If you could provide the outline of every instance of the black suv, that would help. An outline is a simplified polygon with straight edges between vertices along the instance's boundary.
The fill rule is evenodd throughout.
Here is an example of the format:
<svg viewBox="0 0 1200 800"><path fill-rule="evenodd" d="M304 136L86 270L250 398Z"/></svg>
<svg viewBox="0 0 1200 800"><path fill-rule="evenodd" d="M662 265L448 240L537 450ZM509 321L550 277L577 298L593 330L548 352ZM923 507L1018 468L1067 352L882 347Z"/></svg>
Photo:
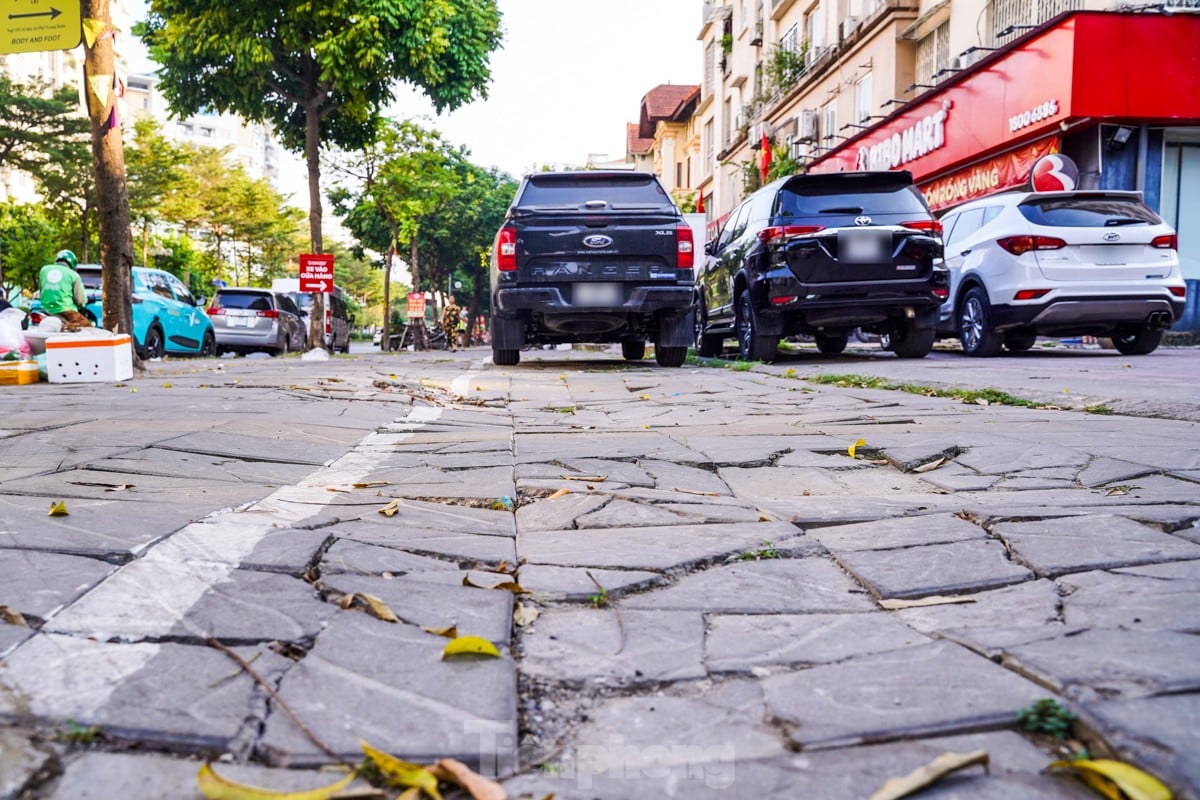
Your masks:
<svg viewBox="0 0 1200 800"><path fill-rule="evenodd" d="M693 337L693 232L656 176L650 173L592 171L532 174L523 179L494 242L490 270L492 303L491 334L494 364L516 365L521 347L532 344L620 342L625 359L643 359L647 340L654 342L656 361L663 366L681 366Z"/></svg>
<svg viewBox="0 0 1200 800"><path fill-rule="evenodd" d="M948 275L943 263L941 229L907 171L798 175L780 179L753 193L731 212L718 238L705 246L707 261L697 280L696 349L702 357L720 354L725 337L737 337L741 359L772 362L782 336L811 335L822 353L840 354L855 328L880 335L899 358L923 358L933 347L939 305L948 295Z"/></svg>

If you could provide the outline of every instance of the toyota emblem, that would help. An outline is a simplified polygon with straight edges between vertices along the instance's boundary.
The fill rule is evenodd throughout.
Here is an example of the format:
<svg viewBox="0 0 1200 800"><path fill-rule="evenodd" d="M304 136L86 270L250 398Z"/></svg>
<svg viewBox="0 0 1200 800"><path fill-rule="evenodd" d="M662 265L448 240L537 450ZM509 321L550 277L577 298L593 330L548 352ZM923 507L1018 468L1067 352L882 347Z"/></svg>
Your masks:
<svg viewBox="0 0 1200 800"><path fill-rule="evenodd" d="M613 241L612 237L605 235L596 234L584 237L582 241L585 246L592 248L606 248L612 245Z"/></svg>
<svg viewBox="0 0 1200 800"><path fill-rule="evenodd" d="M1115 242L1120 240L1120 234L1116 232L1106 232L1103 236L1104 241L1111 242Z"/></svg>
<svg viewBox="0 0 1200 800"><path fill-rule="evenodd" d="M868 216L863 215L856 217L854 221L855 225L860 226L867 226L872 224L872 219Z"/></svg>

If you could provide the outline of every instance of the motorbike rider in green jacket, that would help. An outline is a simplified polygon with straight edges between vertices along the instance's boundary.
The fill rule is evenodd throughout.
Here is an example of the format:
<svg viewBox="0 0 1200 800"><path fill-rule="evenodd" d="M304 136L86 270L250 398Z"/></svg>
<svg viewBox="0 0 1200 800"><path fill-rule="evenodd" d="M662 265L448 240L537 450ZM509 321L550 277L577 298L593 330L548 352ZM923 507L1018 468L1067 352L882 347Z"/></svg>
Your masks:
<svg viewBox="0 0 1200 800"><path fill-rule="evenodd" d="M93 327L91 321L79 311L87 304L87 296L81 279L75 268L77 261L73 251L63 250L56 254L54 263L43 266L39 274L39 300L44 312L57 316L64 321L63 329L68 331L86 327Z"/></svg>

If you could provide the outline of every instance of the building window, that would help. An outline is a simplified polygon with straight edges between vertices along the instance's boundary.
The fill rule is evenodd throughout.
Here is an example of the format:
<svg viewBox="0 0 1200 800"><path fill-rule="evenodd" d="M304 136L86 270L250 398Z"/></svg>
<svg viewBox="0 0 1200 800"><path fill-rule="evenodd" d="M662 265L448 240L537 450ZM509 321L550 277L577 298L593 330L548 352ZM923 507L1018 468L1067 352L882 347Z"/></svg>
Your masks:
<svg viewBox="0 0 1200 800"><path fill-rule="evenodd" d="M935 81L933 76L940 71L949 67L949 21L947 20L918 41L916 51L916 83L931 84Z"/></svg>
<svg viewBox="0 0 1200 800"><path fill-rule="evenodd" d="M815 3L805 13L803 18L805 35L814 50L820 48L824 42L823 30L824 26L820 3Z"/></svg>
<svg viewBox="0 0 1200 800"><path fill-rule="evenodd" d="M685 186L683 179L683 166L682 162L676 162L675 167L675 188L680 188Z"/></svg>
<svg viewBox="0 0 1200 800"><path fill-rule="evenodd" d="M995 0L987 6L990 13L992 46L1011 41L1013 37L1020 34L1022 30L1009 30L1013 25L1038 25L1064 12L1083 9L1085 4L1082 0L1037 0L1033 3L1029 0ZM1008 30L1007 34L1000 37L999 32Z"/></svg>
<svg viewBox="0 0 1200 800"><path fill-rule="evenodd" d="M833 149L835 143L835 139L837 119L836 110L836 101L830 103L823 107L821 114L821 120L820 131L822 146L825 150Z"/></svg>
<svg viewBox="0 0 1200 800"><path fill-rule="evenodd" d="M706 97L712 97L715 78L715 52L716 48L714 42L710 42L706 45L704 59L704 93Z"/></svg>
<svg viewBox="0 0 1200 800"><path fill-rule="evenodd" d="M872 76L869 72L857 82L855 94L855 123L860 124L868 122L872 116Z"/></svg>
<svg viewBox="0 0 1200 800"><path fill-rule="evenodd" d="M728 143L731 139L731 132L733 128L733 117L732 106L730 97L726 97L723 104L722 123L722 143Z"/></svg>
<svg viewBox="0 0 1200 800"><path fill-rule="evenodd" d="M781 49L789 50L797 54L800 49L800 34L798 24L793 24L787 30L780 39L779 45Z"/></svg>
<svg viewBox="0 0 1200 800"><path fill-rule="evenodd" d="M705 121L703 135L703 162L708 172L710 173L715 160L714 143L714 128L712 119Z"/></svg>

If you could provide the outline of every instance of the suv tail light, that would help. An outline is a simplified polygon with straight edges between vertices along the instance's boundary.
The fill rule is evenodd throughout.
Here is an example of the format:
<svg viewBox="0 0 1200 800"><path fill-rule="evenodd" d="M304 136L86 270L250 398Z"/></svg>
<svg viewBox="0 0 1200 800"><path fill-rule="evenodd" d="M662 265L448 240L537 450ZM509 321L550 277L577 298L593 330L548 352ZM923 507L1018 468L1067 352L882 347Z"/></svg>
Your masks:
<svg viewBox="0 0 1200 800"><path fill-rule="evenodd" d="M256 316L261 317L274 319L279 317L279 313L278 310L261 310L256 312Z"/></svg>
<svg viewBox="0 0 1200 800"><path fill-rule="evenodd" d="M1178 235L1173 233L1156 237L1151 241L1151 246L1162 249L1178 249Z"/></svg>
<svg viewBox="0 0 1200 800"><path fill-rule="evenodd" d="M1054 237L1022 235L997 239L997 244L1008 252L1018 256L1031 251L1060 249L1068 245L1064 240Z"/></svg>
<svg viewBox="0 0 1200 800"><path fill-rule="evenodd" d="M823 226L794 226L773 226L765 228L758 233L758 237L761 242L768 245L778 239L787 238L815 233L823 230Z"/></svg>
<svg viewBox="0 0 1200 800"><path fill-rule="evenodd" d="M694 265L694 238L692 228L685 223L677 225L677 242L676 269L692 269Z"/></svg>
<svg viewBox="0 0 1200 800"><path fill-rule="evenodd" d="M1038 299L1049 293L1051 289L1023 289L1017 291L1014 295L1014 300L1023 301Z"/></svg>
<svg viewBox="0 0 1200 800"><path fill-rule="evenodd" d="M918 220L899 223L903 227L924 231L936 235L941 235L943 232L942 223L938 220L929 219L931 220Z"/></svg>
<svg viewBox="0 0 1200 800"><path fill-rule="evenodd" d="M509 225L504 225L499 229L494 245L497 258L497 266L500 271L515 271L517 267L517 233L515 228Z"/></svg>
<svg viewBox="0 0 1200 800"><path fill-rule="evenodd" d="M209 307L206 311L207 315L212 316L222 316L226 314L226 309L219 307Z"/></svg>

